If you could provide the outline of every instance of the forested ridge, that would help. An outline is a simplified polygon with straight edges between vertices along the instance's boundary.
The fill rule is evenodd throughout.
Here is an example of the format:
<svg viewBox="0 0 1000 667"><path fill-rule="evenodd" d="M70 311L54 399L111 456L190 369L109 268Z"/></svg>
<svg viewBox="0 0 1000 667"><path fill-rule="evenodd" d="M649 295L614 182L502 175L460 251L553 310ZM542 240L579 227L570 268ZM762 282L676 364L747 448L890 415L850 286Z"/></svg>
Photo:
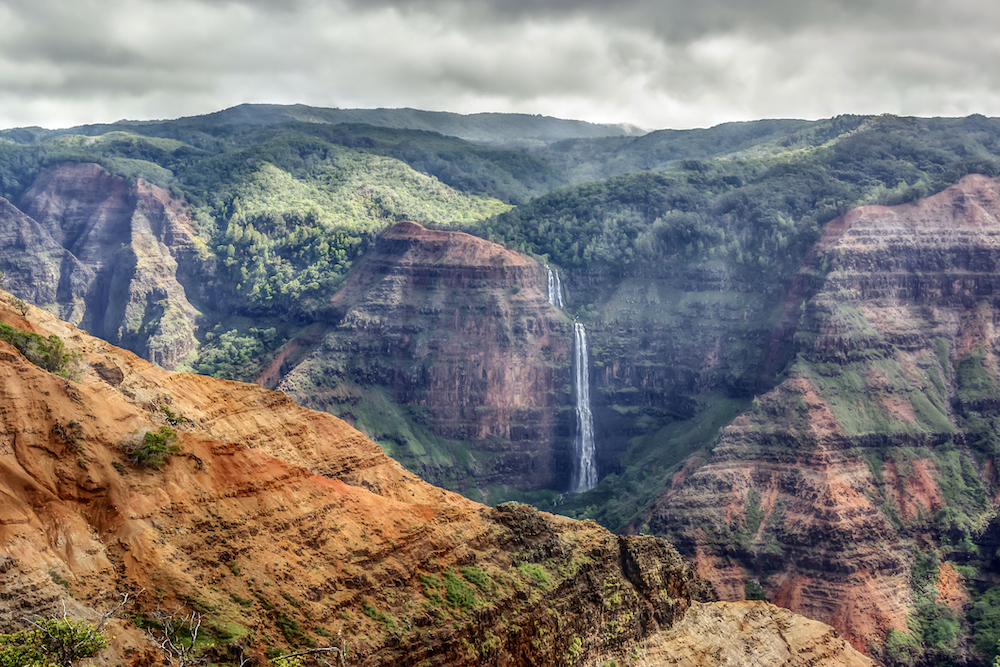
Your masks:
<svg viewBox="0 0 1000 667"><path fill-rule="evenodd" d="M676 157L670 169L629 173L578 186L562 188L477 226L488 238L529 253L548 256L557 265L578 269L600 263L621 274L657 267L672 271L673 263L725 258L762 277L787 277L817 237L819 226L855 206L866 204L895 205L937 192L969 173L996 175L1000 169L1000 122L975 117L959 120L924 120L884 116L863 120L859 118L835 119L822 126L808 127L758 145L721 160L704 160ZM845 133L830 138L832 132L843 129Z"/></svg>

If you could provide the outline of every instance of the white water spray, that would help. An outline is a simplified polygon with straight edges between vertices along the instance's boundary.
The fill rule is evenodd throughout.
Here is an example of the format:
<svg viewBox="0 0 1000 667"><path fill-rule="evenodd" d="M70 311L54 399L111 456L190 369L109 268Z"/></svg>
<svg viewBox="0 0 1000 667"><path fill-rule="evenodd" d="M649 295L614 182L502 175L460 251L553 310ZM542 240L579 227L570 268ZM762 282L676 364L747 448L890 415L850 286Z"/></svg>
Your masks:
<svg viewBox="0 0 1000 667"><path fill-rule="evenodd" d="M547 269L548 300L550 304L558 308L563 309L565 305L562 294L561 280L558 273L551 269Z"/></svg>
<svg viewBox="0 0 1000 667"><path fill-rule="evenodd" d="M575 462L571 490L577 492L585 491L593 488L598 483L595 456L594 427L590 404L589 371L589 360L585 327L577 321L574 325L574 393L576 401L577 433L574 444Z"/></svg>

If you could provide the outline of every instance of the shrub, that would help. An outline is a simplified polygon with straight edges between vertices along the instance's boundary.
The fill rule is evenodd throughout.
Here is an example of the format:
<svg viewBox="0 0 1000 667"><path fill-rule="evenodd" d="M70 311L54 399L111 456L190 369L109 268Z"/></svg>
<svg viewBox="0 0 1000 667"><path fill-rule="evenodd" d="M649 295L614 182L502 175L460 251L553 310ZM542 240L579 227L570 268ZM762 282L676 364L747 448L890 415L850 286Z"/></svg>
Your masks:
<svg viewBox="0 0 1000 667"><path fill-rule="evenodd" d="M521 576L532 580L540 587L544 590L549 591L552 587L552 578L548 571L541 565L534 563L524 562L519 565L517 569Z"/></svg>
<svg viewBox="0 0 1000 667"><path fill-rule="evenodd" d="M0 339L12 345L28 360L43 369L58 375L72 379L77 375L76 362L81 356L77 353L67 350L62 339L55 335L51 335L47 338L38 334L21 330L4 323L0 323Z"/></svg>
<svg viewBox="0 0 1000 667"><path fill-rule="evenodd" d="M170 456L179 453L180 449L176 442L178 433L168 426L162 426L156 431L149 430L134 432L128 436L119 444L119 448L129 456L130 462L143 467L160 468Z"/></svg>
<svg viewBox="0 0 1000 667"><path fill-rule="evenodd" d="M10 634L0 634L0 667L47 667L51 665L68 667L80 660L94 655L107 646L105 636L87 621L62 618L53 618L34 622L30 629Z"/></svg>
<svg viewBox="0 0 1000 667"><path fill-rule="evenodd" d="M26 317L27 313L29 310L29 306L26 302L19 298L15 296L11 295L9 299L9 303L19 312L21 313L22 317Z"/></svg>
<svg viewBox="0 0 1000 667"><path fill-rule="evenodd" d="M748 580L745 584L745 596L746 600L766 600L766 592L759 582L754 580Z"/></svg>
<svg viewBox="0 0 1000 667"><path fill-rule="evenodd" d="M484 592L490 592L493 583L490 577L478 567L472 566L460 568L461 575L468 581Z"/></svg>
<svg viewBox="0 0 1000 667"><path fill-rule="evenodd" d="M180 413L176 413L166 406L160 406L160 409L168 423L173 426L177 426L189 422L190 420Z"/></svg>
<svg viewBox="0 0 1000 667"><path fill-rule="evenodd" d="M476 605L476 598L475 589L457 576L450 567L444 574L444 584L446 591L446 598L451 605L465 609L473 609Z"/></svg>

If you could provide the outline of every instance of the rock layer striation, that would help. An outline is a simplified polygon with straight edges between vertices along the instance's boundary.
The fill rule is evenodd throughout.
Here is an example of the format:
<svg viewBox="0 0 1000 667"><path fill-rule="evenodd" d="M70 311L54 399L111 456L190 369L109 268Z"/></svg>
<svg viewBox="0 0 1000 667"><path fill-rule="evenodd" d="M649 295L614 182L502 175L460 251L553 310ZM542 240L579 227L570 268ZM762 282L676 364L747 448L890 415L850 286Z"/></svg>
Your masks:
<svg viewBox="0 0 1000 667"><path fill-rule="evenodd" d="M171 368L197 345L194 335L198 314L178 280L178 272L193 271L198 258L193 225L182 203L161 188L139 179L134 184L93 164L66 163L43 171L15 206L0 199L0 247L5 248L0 264L12 292L105 339L129 349L158 364Z"/></svg>
<svg viewBox="0 0 1000 667"><path fill-rule="evenodd" d="M713 581L724 599L739 599L758 583L773 602L838 627L858 649L884 640L889 629L908 633L907 616L912 611L911 569L914 556L930 544L947 545L944 555L962 562L974 556L970 538L989 512L989 489L995 488L996 439L988 437L998 405L996 310L1000 264L1000 181L971 175L938 195L899 207L863 207L829 223L802 278L820 286L809 300L787 305L799 313L794 343L795 359L781 385L756 399L751 409L727 426L709 454L692 462L660 499L650 523L696 560L698 571Z"/></svg>
<svg viewBox="0 0 1000 667"><path fill-rule="evenodd" d="M521 489L568 488L573 426L571 375L572 328L567 318L547 302L545 270L532 259L464 233L430 230L409 221L387 229L331 302L338 322L305 359L283 371L277 387L304 405L333 412L357 421L393 455L426 478L459 490L507 485Z"/></svg>
<svg viewBox="0 0 1000 667"><path fill-rule="evenodd" d="M23 615L49 612L52 604L71 596L71 613L87 616L116 602L125 593L138 594L129 617L170 609L201 612L212 663L267 664L264 651L288 651L309 646L335 646L347 651L351 665L560 665L628 658L636 641L676 626L693 603L714 599L714 592L666 542L653 537L616 537L595 524L554 517L515 502L491 509L419 481L341 419L300 408L283 395L250 385L164 371L33 308L25 320L2 302L0 320L19 328L62 337L79 358L80 382L71 382L33 365L6 343L0 343L0 532L6 552L0 562L0 626L11 630ZM123 455L120 444L146 429L176 428L179 450L160 468L140 468ZM109 664L156 665L163 659L127 621L117 621L117 633L103 660Z"/></svg>

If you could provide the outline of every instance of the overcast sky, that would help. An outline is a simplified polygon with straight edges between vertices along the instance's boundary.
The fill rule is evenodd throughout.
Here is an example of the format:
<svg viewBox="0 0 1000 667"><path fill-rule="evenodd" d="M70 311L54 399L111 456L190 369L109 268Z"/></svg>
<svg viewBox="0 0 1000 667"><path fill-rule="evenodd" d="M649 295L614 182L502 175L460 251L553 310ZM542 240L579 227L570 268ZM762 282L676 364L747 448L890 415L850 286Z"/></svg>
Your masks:
<svg viewBox="0 0 1000 667"><path fill-rule="evenodd" d="M295 103L334 107L406 107L463 112L513 111L605 122L629 122L649 129L703 127L727 121L777 117L820 118L845 113L892 113L904 115L1000 115L1000 2L973 0L466 0L0 0L0 127L35 125L54 127L129 119L171 118L211 112L246 102Z"/></svg>

